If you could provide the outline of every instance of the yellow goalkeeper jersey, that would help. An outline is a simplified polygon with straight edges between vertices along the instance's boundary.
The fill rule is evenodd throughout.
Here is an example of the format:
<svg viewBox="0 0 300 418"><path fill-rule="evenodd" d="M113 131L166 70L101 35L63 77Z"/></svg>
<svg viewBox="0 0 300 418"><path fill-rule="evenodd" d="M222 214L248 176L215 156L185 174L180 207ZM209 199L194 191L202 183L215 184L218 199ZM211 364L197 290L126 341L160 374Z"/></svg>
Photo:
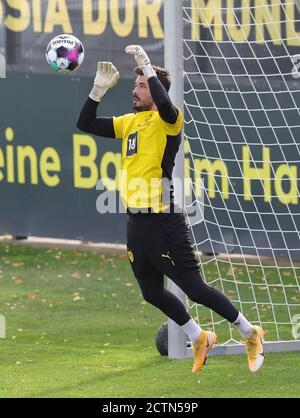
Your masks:
<svg viewBox="0 0 300 418"><path fill-rule="evenodd" d="M175 124L169 124L162 119L157 111L145 111L113 118L114 127L116 138L122 139L122 148L121 195L122 200L126 208L152 208L154 212L160 212L166 209L172 203L173 195L173 189L171 184L173 167L174 167L176 154L180 146L183 123L183 117L181 112L178 108L178 116Z"/></svg>

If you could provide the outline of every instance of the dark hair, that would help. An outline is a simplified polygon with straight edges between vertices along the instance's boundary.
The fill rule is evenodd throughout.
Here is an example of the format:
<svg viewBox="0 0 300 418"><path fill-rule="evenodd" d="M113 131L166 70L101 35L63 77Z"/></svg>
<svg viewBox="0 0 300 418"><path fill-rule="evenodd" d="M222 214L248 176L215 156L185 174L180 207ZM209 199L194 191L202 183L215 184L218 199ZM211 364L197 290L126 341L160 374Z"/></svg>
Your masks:
<svg viewBox="0 0 300 418"><path fill-rule="evenodd" d="M152 65L153 68L156 73L158 78L167 91L168 92L169 92L171 84L171 76L169 70L166 69L155 65ZM134 70L134 72L138 75L144 75L143 71L138 67L137 66Z"/></svg>

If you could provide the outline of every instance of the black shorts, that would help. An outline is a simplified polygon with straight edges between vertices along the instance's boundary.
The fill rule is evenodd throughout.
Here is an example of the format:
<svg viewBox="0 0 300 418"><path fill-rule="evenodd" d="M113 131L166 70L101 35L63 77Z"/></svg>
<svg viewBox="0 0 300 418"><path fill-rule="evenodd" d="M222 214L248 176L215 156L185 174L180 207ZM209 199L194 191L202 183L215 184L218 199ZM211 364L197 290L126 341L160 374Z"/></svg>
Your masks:
<svg viewBox="0 0 300 418"><path fill-rule="evenodd" d="M198 276L200 275L198 263L193 251L187 224L183 213L172 213L146 214L141 213L137 214L127 214L127 245L128 255L134 275L140 282L155 275L159 275L164 274L177 283L181 281L183 277Z"/></svg>

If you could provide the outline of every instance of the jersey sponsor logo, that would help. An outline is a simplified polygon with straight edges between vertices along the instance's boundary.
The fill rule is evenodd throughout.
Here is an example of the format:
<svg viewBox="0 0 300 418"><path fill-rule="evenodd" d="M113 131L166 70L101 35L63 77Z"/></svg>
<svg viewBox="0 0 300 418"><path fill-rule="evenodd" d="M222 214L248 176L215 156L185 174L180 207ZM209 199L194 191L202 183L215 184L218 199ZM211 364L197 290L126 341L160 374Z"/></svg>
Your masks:
<svg viewBox="0 0 300 418"><path fill-rule="evenodd" d="M127 144L127 149L126 156L131 156L137 153L138 141L138 135L136 131L134 134L130 134L128 137Z"/></svg>
<svg viewBox="0 0 300 418"><path fill-rule="evenodd" d="M152 113L149 117L145 118L143 124L138 124L137 127L140 128L149 127L151 124L151 120L153 119L153 115Z"/></svg>

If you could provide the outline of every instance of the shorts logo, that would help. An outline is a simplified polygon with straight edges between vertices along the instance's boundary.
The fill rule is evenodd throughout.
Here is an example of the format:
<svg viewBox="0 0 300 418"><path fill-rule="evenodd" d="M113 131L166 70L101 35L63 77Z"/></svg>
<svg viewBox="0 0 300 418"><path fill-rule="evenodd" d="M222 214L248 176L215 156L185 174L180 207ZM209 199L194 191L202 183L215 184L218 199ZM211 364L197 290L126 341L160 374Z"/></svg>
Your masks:
<svg viewBox="0 0 300 418"><path fill-rule="evenodd" d="M169 252L168 250L167 254L161 254L162 258L166 258L170 260L173 266L175 266L175 264L173 260L171 258L169 254Z"/></svg>
<svg viewBox="0 0 300 418"><path fill-rule="evenodd" d="M128 250L128 257L131 263L133 263L134 259L134 256L131 250Z"/></svg>

